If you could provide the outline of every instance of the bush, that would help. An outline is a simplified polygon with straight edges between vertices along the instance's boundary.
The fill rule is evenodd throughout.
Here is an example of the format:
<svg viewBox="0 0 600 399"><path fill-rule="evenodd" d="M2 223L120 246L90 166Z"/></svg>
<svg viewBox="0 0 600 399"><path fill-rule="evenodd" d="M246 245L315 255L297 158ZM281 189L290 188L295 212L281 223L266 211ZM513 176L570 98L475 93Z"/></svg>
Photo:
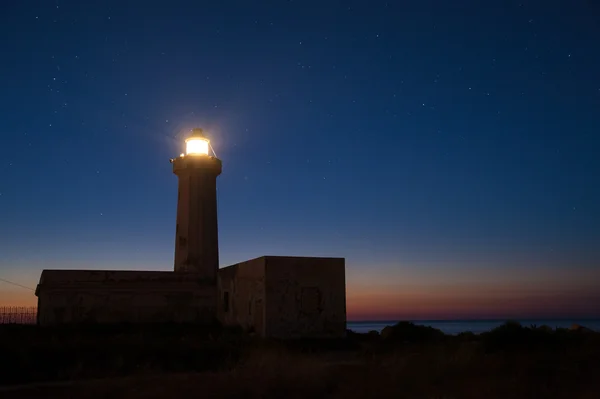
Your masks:
<svg viewBox="0 0 600 399"><path fill-rule="evenodd" d="M575 335L566 330L562 329L553 330L547 326L535 326L525 327L514 321L507 321L506 323L488 332L482 333L480 336L487 352L508 351L527 351L538 350L547 351L564 349L575 344L583 342L581 339L576 339Z"/></svg>
<svg viewBox="0 0 600 399"><path fill-rule="evenodd" d="M447 337L442 331L429 326L415 325L413 322L401 321L395 325L386 327L381 334L382 338L389 342L404 343L426 343L439 342L447 338Z"/></svg>

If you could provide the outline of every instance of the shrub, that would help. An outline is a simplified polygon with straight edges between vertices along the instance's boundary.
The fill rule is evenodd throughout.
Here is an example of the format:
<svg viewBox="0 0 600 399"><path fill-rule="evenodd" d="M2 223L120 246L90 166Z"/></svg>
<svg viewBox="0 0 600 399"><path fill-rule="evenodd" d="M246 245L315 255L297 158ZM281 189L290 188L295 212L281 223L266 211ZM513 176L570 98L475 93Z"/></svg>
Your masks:
<svg viewBox="0 0 600 399"><path fill-rule="evenodd" d="M442 331L429 326L415 325L413 322L402 321L391 327L386 327L387 330L383 331L381 335L386 341L399 343L424 343L439 342L443 340L447 337Z"/></svg>

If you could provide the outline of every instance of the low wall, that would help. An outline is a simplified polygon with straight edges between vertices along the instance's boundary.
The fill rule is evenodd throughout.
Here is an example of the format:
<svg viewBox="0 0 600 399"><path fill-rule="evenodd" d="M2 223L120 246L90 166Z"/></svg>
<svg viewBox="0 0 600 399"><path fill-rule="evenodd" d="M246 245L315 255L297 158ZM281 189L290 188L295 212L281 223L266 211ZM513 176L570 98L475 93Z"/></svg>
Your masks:
<svg viewBox="0 0 600 399"><path fill-rule="evenodd" d="M79 323L113 323L130 322L134 323L175 322L206 323L212 322L216 316L216 302L217 288L215 283L203 279L197 274L153 271L43 270L36 292L38 299L38 321L40 325L49 325Z"/></svg>

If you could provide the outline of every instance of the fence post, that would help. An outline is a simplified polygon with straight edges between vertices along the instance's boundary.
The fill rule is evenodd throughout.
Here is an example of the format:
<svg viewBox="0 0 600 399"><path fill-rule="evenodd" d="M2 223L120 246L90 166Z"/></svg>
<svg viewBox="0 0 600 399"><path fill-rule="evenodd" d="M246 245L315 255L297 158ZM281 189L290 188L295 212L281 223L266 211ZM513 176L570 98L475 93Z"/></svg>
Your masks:
<svg viewBox="0 0 600 399"><path fill-rule="evenodd" d="M37 324L37 307L33 306L29 307L20 306L0 306L0 324Z"/></svg>

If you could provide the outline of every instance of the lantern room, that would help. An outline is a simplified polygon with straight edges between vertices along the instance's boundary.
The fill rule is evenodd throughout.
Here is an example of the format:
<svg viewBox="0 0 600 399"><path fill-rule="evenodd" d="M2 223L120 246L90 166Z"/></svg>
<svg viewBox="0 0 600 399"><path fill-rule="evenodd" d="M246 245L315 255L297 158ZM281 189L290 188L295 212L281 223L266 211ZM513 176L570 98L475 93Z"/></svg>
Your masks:
<svg viewBox="0 0 600 399"><path fill-rule="evenodd" d="M209 141L204 135L202 129L196 128L192 130L192 135L185 140L186 144L186 155L209 155Z"/></svg>

